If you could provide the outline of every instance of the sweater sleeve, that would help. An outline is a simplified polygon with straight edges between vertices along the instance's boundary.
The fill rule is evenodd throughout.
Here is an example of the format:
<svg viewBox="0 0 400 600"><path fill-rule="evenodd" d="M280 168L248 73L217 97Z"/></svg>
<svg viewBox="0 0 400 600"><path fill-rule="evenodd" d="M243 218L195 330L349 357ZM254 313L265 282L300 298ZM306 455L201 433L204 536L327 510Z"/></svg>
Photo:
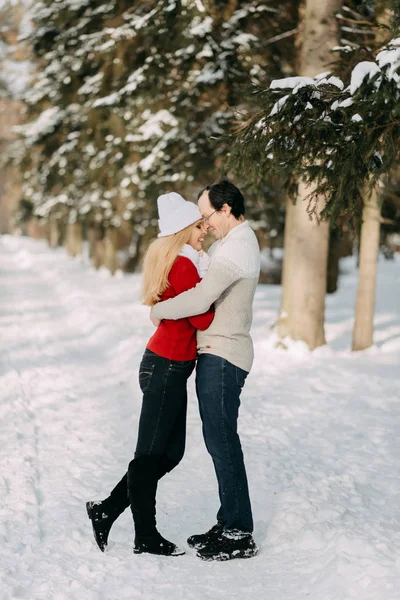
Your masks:
<svg viewBox="0 0 400 600"><path fill-rule="evenodd" d="M245 277L253 277L256 270L253 264L254 260L251 249L246 244L242 245L237 253L232 252L231 245L225 244L224 251L220 252L213 259L206 275L194 288L184 292L174 298L156 304L152 309L152 314L159 319L168 319L173 320L203 313L208 310L215 301L223 295L225 291L237 281Z"/></svg>
<svg viewBox="0 0 400 600"><path fill-rule="evenodd" d="M182 258L174 264L169 275L169 281L177 295L193 288L201 281L197 269L190 259ZM209 307L203 313L189 317L189 320L193 327L202 330L208 329L213 320L215 312L213 308Z"/></svg>

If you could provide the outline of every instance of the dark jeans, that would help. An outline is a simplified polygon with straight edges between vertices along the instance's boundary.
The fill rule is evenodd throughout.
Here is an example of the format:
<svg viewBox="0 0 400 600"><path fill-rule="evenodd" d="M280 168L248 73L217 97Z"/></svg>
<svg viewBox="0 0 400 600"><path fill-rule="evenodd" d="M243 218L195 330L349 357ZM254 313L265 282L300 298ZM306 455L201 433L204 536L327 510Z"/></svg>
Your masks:
<svg viewBox="0 0 400 600"><path fill-rule="evenodd" d="M139 382L143 395L142 407L139 424L135 458L146 455L159 456L159 479L174 468L182 460L185 450L187 401L187 381L195 367L195 360L183 361L170 360L160 356L146 349L139 368ZM121 514L129 505L127 473L110 493L111 510L116 514Z"/></svg>
<svg viewBox="0 0 400 600"><path fill-rule="evenodd" d="M187 381L195 367L195 360L183 361L168 360L146 349L139 370L139 383L143 394L143 398L135 456L148 455L166 456L170 461L178 464L184 455L186 435L187 391Z"/></svg>
<svg viewBox="0 0 400 600"><path fill-rule="evenodd" d="M240 394L248 373L220 357L209 354L201 354L198 359L196 373L196 387L205 443L208 451L213 461L219 488L220 508L217 514L217 521L223 525L224 529L230 530L235 529L248 532L253 532L253 521L246 473L241 445L237 430L237 424L240 402Z"/></svg>

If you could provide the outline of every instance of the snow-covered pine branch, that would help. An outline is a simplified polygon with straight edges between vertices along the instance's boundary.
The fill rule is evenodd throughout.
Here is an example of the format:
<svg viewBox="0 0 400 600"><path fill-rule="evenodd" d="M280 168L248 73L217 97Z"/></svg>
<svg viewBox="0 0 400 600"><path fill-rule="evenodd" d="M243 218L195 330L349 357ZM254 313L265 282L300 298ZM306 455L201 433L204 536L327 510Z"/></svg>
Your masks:
<svg viewBox="0 0 400 600"><path fill-rule="evenodd" d="M316 183L310 199L315 199L322 195L327 198L327 204L321 216L335 222L339 219L360 216L362 208L362 195L366 184L372 185L395 165L400 157L400 38L395 38L378 53L374 61L362 61L353 68L348 81L344 82L326 72L313 78L297 77L273 81L268 88L254 90L264 105L262 111L243 127L235 143L232 154L232 163L252 170L253 178L265 177L270 172L279 173L283 178L288 191L296 195L295 183L300 176L307 181Z"/></svg>

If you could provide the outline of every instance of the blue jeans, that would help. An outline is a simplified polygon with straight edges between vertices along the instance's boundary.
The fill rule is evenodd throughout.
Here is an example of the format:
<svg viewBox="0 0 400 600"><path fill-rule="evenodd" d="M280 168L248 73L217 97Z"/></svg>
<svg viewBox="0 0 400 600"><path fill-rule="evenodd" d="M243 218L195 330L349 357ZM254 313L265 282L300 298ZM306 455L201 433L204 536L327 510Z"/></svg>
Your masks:
<svg viewBox="0 0 400 600"><path fill-rule="evenodd" d="M201 354L198 359L196 373L196 387L205 443L208 451L213 461L219 488L220 508L217 514L217 521L227 530L236 529L247 532L253 532L253 521L246 473L241 445L237 430L237 424L240 402L240 394L248 373L220 357L209 354Z"/></svg>

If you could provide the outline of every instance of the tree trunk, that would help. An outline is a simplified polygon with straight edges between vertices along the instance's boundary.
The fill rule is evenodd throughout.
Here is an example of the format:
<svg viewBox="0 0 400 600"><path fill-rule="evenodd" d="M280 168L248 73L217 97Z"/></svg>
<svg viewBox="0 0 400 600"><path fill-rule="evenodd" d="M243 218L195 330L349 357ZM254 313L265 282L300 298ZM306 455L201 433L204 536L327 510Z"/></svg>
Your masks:
<svg viewBox="0 0 400 600"><path fill-rule="evenodd" d="M48 239L49 236L48 231L48 224L44 222L36 217L31 217L26 225L26 235L35 239Z"/></svg>
<svg viewBox="0 0 400 600"><path fill-rule="evenodd" d="M288 205L289 215L287 231L285 235L285 242L290 245L285 247L284 288L282 300L282 305L278 327L278 333L281 338L288 336L295 340L302 340L312 349L325 344L324 329L324 305L326 289L328 243L329 237L329 226L326 222L318 225L315 221L311 221L306 209L304 198L310 191L302 181L299 185L299 194L296 204Z"/></svg>
<svg viewBox="0 0 400 600"><path fill-rule="evenodd" d="M301 44L299 69L300 75L313 77L320 72L329 70L329 64L333 58L331 51L332 47L338 44L339 31L335 15L341 10L343 4L343 0L305 0L303 16L300 26L299 35L299 40Z"/></svg>
<svg viewBox="0 0 400 600"><path fill-rule="evenodd" d="M353 255L354 239L348 229L344 228L342 230L334 229L330 231L329 244L329 249L327 273L327 294L333 293L338 289L338 285L340 270L340 259Z"/></svg>
<svg viewBox="0 0 400 600"><path fill-rule="evenodd" d="M96 242L98 235L96 227L89 225L86 230L86 234L88 245L88 250L89 258L93 260L95 253Z"/></svg>
<svg viewBox="0 0 400 600"><path fill-rule="evenodd" d="M361 229L361 233L359 259L359 280L357 294L355 314L355 320L353 332L353 342L352 347L353 351L363 350L369 347L373 344L373 321L374 313L377 267L379 246L380 228L380 205L378 193L375 188L369 197L365 200L363 212L363 221Z"/></svg>
<svg viewBox="0 0 400 600"><path fill-rule="evenodd" d="M18 208L18 204L21 197L21 186L22 180L20 171L17 167L3 165L0 171L0 234L12 234L15 230L15 214ZM23 119L23 108L21 102L7 97L2 97L0 100L0 155L5 155L16 136L13 127L21 123ZM6 26L3 30L7 31Z"/></svg>
<svg viewBox="0 0 400 600"><path fill-rule="evenodd" d="M105 233L104 242L104 265L113 275L118 268L117 247L117 237L118 231L114 228L107 228Z"/></svg>
<svg viewBox="0 0 400 600"><path fill-rule="evenodd" d="M73 257L77 256L82 254L82 227L81 223L68 223L67 227L66 238L66 249L69 255Z"/></svg>
<svg viewBox="0 0 400 600"><path fill-rule="evenodd" d="M58 220L54 218L51 218L49 224L49 244L51 248L57 248L60 243L61 234Z"/></svg>
<svg viewBox="0 0 400 600"><path fill-rule="evenodd" d="M296 204L287 203L285 230L285 247L283 277L283 292L278 323L278 334L281 339L285 337L303 341L312 349L325 344L324 325L324 310L327 279L327 271L329 232L329 224L325 222L318 224L316 220L311 221L306 211L307 205L305 198L312 190L300 182ZM342 0L306 0L298 40L301 45L299 65L299 75L312 77L322 71L327 70L327 65L332 59L330 49L338 43L338 30L335 15L342 5ZM325 206L322 198L319 202L319 211Z"/></svg>
<svg viewBox="0 0 400 600"><path fill-rule="evenodd" d="M98 269L103 265L104 261L104 242L103 238L98 237L100 238L96 239L95 245L95 249L93 259L93 266L97 269Z"/></svg>
<svg viewBox="0 0 400 600"><path fill-rule="evenodd" d="M342 242L340 235L340 231L337 229L333 229L330 231L329 240L328 262L327 269L327 288L326 290L328 294L336 292L338 287L339 270L339 266L341 254L341 250Z"/></svg>
<svg viewBox="0 0 400 600"><path fill-rule="evenodd" d="M288 198L286 202L286 209L284 235L284 256L282 268L282 295L280 311L278 321L278 334L281 340L290 335L289 304L290 277L289 279L290 267L294 261L293 254L294 246L291 242L291 238L293 227L293 214L294 214L292 201Z"/></svg>

